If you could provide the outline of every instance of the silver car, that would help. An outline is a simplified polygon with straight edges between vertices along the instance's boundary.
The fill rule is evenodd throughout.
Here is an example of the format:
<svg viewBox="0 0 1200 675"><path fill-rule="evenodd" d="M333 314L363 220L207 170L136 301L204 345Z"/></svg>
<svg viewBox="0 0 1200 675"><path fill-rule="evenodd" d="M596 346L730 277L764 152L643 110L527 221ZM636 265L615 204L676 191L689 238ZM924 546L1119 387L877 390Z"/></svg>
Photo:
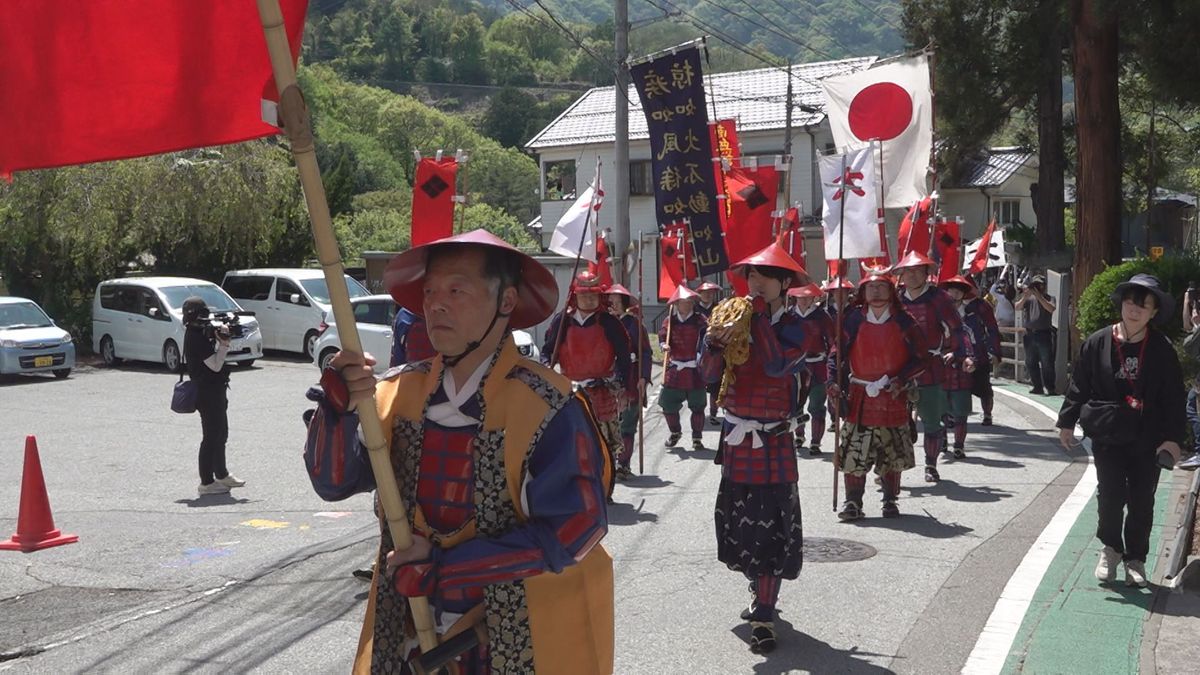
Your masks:
<svg viewBox="0 0 1200 675"><path fill-rule="evenodd" d="M37 303L25 298L0 296L0 374L12 374L50 372L60 379L68 377L74 367L76 357L75 346L70 334L56 325Z"/></svg>

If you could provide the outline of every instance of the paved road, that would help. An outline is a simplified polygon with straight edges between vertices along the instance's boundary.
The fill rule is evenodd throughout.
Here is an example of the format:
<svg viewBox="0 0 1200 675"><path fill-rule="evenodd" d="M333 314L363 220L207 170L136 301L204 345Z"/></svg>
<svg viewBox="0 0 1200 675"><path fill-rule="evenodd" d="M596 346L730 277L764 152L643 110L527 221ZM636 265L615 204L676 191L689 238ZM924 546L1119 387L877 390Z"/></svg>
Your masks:
<svg viewBox="0 0 1200 675"><path fill-rule="evenodd" d="M0 534L15 531L24 435L36 433L56 521L63 530L80 535L80 543L30 554L0 553L0 668L21 672L345 672L356 642L365 586L348 575L373 552L373 530L366 496L330 505L314 497L301 470L303 391L316 377L311 364L271 358L233 376L230 467L249 484L229 497L195 497L198 418L171 414L167 407L173 376L148 366L109 370L80 369L70 380L6 381L0 395ZM661 448L666 429L657 413L647 416L646 474L618 487L606 544L616 560L617 673L956 672L963 666L1007 578L1081 474L1083 465L1049 440L1050 420L1028 407L1000 399L994 428L973 427L968 460L946 464L940 486L926 486L916 471L906 473L901 519L838 524L831 507L832 477L829 457L801 459L801 490L810 555L799 581L784 583L781 599L781 647L769 658L750 654L739 612L749 599L745 581L716 562L711 509L719 476L710 452ZM817 562L815 558L873 551L874 555L854 562ZM869 491L867 513L876 517L880 505ZM705 441L715 446L716 430L709 430Z"/></svg>

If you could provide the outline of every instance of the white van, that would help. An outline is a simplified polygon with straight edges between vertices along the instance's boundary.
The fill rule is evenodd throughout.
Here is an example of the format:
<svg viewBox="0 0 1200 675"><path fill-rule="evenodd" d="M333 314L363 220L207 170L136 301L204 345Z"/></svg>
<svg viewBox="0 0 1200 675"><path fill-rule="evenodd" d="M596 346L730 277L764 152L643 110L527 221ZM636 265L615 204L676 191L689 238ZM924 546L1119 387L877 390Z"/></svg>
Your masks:
<svg viewBox="0 0 1200 675"><path fill-rule="evenodd" d="M264 348L299 352L311 359L317 354L315 348L326 314L331 312L330 298L323 272L317 269L252 269L227 272L222 282L222 288L246 309L255 312L262 332ZM351 299L371 295L360 283L347 275L346 281Z"/></svg>
<svg viewBox="0 0 1200 675"><path fill-rule="evenodd" d="M204 300L213 314L245 311L214 283L198 279L179 277L147 277L109 280L101 282L96 289L93 305L92 335L93 349L100 354L106 365L114 365L125 359L162 363L174 372L180 365L184 333L182 319L182 304L188 297L197 296ZM247 366L262 355L262 339L258 323L253 316L238 316L239 324L243 326L243 337L232 339L227 361Z"/></svg>

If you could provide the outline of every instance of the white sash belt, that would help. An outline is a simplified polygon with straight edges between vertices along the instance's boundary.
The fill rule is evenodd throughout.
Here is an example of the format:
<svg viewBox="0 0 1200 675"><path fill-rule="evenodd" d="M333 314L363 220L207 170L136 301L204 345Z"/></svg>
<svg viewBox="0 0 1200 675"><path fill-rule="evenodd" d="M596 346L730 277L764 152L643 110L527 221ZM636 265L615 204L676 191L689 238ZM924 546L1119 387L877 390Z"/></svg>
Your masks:
<svg viewBox="0 0 1200 675"><path fill-rule="evenodd" d="M869 397L873 398L878 396L889 384L890 380L889 375L885 375L874 381L868 381L851 376L850 381L864 386Z"/></svg>
<svg viewBox="0 0 1200 675"><path fill-rule="evenodd" d="M748 433L752 439L752 448L762 448L764 444L760 432L768 432L777 429L782 425L788 425L791 421L764 422L741 418L731 413L727 410L723 410L724 419L732 425L725 435L727 445L735 446L743 443Z"/></svg>
<svg viewBox="0 0 1200 675"><path fill-rule="evenodd" d="M698 368L698 361L695 359L683 361L673 359L669 362L677 369Z"/></svg>

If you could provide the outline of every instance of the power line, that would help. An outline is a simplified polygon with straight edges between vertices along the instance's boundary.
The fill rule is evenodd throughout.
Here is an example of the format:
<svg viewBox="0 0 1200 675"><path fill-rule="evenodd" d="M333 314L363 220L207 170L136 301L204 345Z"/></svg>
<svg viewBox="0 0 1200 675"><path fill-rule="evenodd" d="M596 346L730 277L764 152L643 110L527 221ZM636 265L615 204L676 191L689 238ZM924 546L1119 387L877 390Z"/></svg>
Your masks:
<svg viewBox="0 0 1200 675"><path fill-rule="evenodd" d="M746 16L724 6L712 0L703 0L703 2L740 19L743 21L791 42L806 49L820 57L832 60L836 59L827 53L817 49L773 27L762 24Z"/></svg>
<svg viewBox="0 0 1200 675"><path fill-rule="evenodd" d="M903 28L892 22L887 16L880 12L878 7L873 9L874 8L869 7L861 0L854 0L859 6L876 16L877 16L894 29L903 37L904 33Z"/></svg>
<svg viewBox="0 0 1200 675"><path fill-rule="evenodd" d="M833 35L832 24L827 15L823 14L808 0L804 0L805 3L813 12L812 16L823 20L825 24L825 30L829 33L829 37L849 55L853 56L855 51L849 47L839 39ZM797 14L793 12L778 0L771 0L771 2L797 21L803 24L804 20ZM747 0L741 0L745 5Z"/></svg>
<svg viewBox="0 0 1200 675"><path fill-rule="evenodd" d="M771 22L776 20L767 16L751 4L746 0L737 0L766 21ZM853 51L843 43L830 32L829 37L833 42L846 51L847 54L853 55Z"/></svg>

